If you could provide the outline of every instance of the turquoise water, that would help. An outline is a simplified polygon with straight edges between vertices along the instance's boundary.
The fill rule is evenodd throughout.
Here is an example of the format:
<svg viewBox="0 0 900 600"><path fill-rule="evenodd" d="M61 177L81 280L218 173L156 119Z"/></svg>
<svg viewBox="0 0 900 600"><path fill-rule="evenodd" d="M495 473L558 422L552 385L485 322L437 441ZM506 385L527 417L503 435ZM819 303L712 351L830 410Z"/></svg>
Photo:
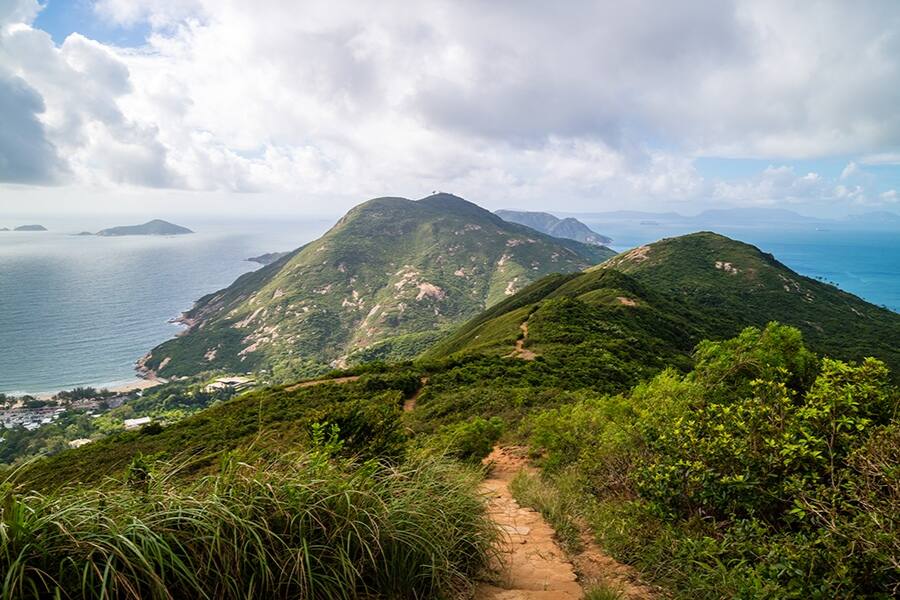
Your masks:
<svg viewBox="0 0 900 600"><path fill-rule="evenodd" d="M178 222L199 232L195 235L163 238L147 237L110 238L78 237L63 233L98 228L102 224L44 223L54 230L48 233L0 233L0 393L35 393L56 391L82 385L112 385L134 380L134 362L154 346L177 333L180 328L167 322L203 295L229 285L238 275L258 267L243 260L260 253L292 249L320 236L333 221L206 223ZM840 287L871 302L900 311L900 234L881 231L816 231L812 229L715 228L722 233L758 246L800 273L836 282ZM614 247L621 250L669 236L691 232L690 228L590 223L596 229L615 238Z"/></svg>
<svg viewBox="0 0 900 600"><path fill-rule="evenodd" d="M292 249L321 235L332 222L210 224L183 222L199 233L189 236L100 238L75 236L58 231L78 231L88 227L44 222L53 231L45 233L0 232L0 393L36 393L56 391L82 385L114 385L135 379L134 362L152 347L178 333L180 327L167 322L189 308L195 299L229 284L238 276L259 266L243 259L266 252Z"/></svg>
<svg viewBox="0 0 900 600"><path fill-rule="evenodd" d="M877 231L846 228L818 230L814 227L793 227L778 229L767 227L714 227L716 232L754 245L764 251L772 254L781 262L801 274L835 283L842 289L875 304L900 312L900 232L881 230ZM585 218L586 223L599 232L614 238L613 249L623 250L663 238L694 232L696 228L676 225L666 226L595 222Z"/></svg>

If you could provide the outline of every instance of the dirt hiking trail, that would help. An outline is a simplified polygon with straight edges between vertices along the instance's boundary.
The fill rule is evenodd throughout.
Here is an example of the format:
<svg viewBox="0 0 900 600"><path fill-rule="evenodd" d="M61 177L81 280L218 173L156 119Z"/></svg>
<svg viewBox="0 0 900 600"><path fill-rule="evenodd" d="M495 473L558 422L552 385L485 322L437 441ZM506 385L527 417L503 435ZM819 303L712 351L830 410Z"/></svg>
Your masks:
<svg viewBox="0 0 900 600"><path fill-rule="evenodd" d="M554 531L537 511L519 506L509 490L509 483L521 469L530 469L525 447L495 447L492 452L483 462L491 468L489 477L482 483L481 490L488 498L488 512L504 534L500 555L487 582L477 585L474 600L575 600L585 597L580 581L586 584L586 589L596 585L602 585L619 591L622 600L649 600L655 597L650 589L637 583L634 571L604 554L586 533L583 537L585 551L570 559L556 542Z"/></svg>
<svg viewBox="0 0 900 600"><path fill-rule="evenodd" d="M525 348L525 344L527 340L529 331L528 328L528 324L527 320L520 324L520 329L522 333L522 337L516 340L515 350L508 356L528 361L534 360L538 355L530 349Z"/></svg>
<svg viewBox="0 0 900 600"><path fill-rule="evenodd" d="M420 380L420 386L418 390L414 394L414 395L404 401L403 410L405 412L411 412L415 409L418 399L424 390L429 380L428 377L422 377Z"/></svg>

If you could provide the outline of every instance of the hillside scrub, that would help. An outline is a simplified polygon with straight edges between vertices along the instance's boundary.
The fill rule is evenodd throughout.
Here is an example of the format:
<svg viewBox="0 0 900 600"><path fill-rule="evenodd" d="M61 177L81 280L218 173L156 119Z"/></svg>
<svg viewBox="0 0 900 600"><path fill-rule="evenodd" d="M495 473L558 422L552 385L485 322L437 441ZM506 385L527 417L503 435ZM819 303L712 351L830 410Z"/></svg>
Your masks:
<svg viewBox="0 0 900 600"><path fill-rule="evenodd" d="M233 454L223 457L220 472L188 483L175 477L179 465L164 465L137 456L122 481L104 491L67 489L45 495L34 492L15 494L8 483L0 487L0 599L27 598L311 598L449 598L466 596L473 576L488 563L497 535L476 490L480 474L439 459L415 459L397 466L335 458L340 447L337 434L318 429L315 451L266 460Z"/></svg>
<svg viewBox="0 0 900 600"><path fill-rule="evenodd" d="M732 340L700 343L695 353L696 368L685 376L669 369L625 396L595 397L543 411L528 419L522 429L543 457L545 471L566 499L557 503L576 501L602 544L612 553L674 591L677 598L761 597L774 598L893 597L900 589L900 424L897 420L900 397L884 364L872 358L854 364L818 357L805 349L799 330L771 323L765 329L749 328Z"/></svg>

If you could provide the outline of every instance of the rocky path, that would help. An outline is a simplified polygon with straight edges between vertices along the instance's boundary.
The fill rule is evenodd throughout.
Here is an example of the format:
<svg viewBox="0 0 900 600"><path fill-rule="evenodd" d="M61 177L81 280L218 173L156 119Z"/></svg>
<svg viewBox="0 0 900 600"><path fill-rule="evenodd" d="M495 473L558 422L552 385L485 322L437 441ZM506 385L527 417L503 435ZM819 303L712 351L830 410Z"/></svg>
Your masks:
<svg viewBox="0 0 900 600"><path fill-rule="evenodd" d="M493 581L478 585L475 596L475 600L575 600L583 597L573 566L554 539L554 531L537 512L519 506L509 491L508 483L519 470L526 467L527 460L520 448L495 448L485 461L493 465L490 476L482 483L482 490L489 499L489 512L505 535L498 563L493 566Z"/></svg>
<svg viewBox="0 0 900 600"><path fill-rule="evenodd" d="M522 447L495 447L484 463L491 466L490 476L482 483L482 490L488 498L490 514L505 535L498 562L493 567L490 581L480 584L476 589L475 600L566 600L584 598L584 590L598 587L614 591L623 600L652 600L658 596L654 590L640 582L634 569L615 560L604 553L585 530L582 535L583 551L569 558L555 541L555 532L537 511L519 506L509 490L509 483L520 470L529 468L526 449Z"/></svg>

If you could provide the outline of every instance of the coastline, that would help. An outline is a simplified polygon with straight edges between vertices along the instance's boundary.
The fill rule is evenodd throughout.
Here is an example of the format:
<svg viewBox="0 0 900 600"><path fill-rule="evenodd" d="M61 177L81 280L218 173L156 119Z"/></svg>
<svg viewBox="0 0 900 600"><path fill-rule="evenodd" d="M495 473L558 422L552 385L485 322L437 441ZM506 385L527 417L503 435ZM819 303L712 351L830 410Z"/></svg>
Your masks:
<svg viewBox="0 0 900 600"><path fill-rule="evenodd" d="M104 385L82 386L85 387L94 387L99 390L105 389L115 393L125 393L136 390L146 390L157 386L167 382L166 380L157 378L155 379L147 379L140 378L122 383L115 383L111 385ZM48 400L64 389L55 392L45 392L30 394L34 397L41 400Z"/></svg>

